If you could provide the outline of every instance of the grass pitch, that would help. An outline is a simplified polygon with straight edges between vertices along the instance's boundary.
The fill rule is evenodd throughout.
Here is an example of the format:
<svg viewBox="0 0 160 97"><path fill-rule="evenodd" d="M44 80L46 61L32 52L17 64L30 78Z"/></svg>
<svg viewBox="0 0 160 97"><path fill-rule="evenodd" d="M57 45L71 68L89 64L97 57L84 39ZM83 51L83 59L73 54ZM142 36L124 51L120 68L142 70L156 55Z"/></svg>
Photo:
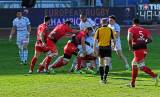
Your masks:
<svg viewBox="0 0 160 97"><path fill-rule="evenodd" d="M131 88L125 87L125 83L130 83L131 79L132 71L125 71L125 67L121 59L117 56L115 52L113 52L112 59L112 63L113 69L109 71L108 80L108 84L99 83L100 79L100 75L80 74L74 74L68 72L70 68L73 61L74 55L69 64L65 66L55 69L55 75L47 74L39 74L35 72L39 67L39 63L45 58L45 54L41 54L40 58L38 59L36 64L34 68L34 74L28 74L29 69L31 60L34 54L34 45L36 41L35 37L30 39L29 47L28 66L20 65L20 58L18 52L18 48L16 44L16 40L14 38L10 44L7 39L0 39L0 46L1 44L0 51L0 96L3 97L48 97L92 97L130 97L159 97L160 93L160 86L154 86L154 82L153 78L141 71L138 72L138 76L136 82L136 88ZM153 36L153 43L148 44L148 54L146 58L146 66L152 69L156 73L160 74L159 58L160 44L159 36ZM126 36L121 36L121 40L123 52L127 59L129 64L130 64L133 58L133 54L128 50L128 45L127 41ZM59 56L63 54L63 47L67 42L68 38L64 38L58 42L56 46L59 52ZM57 57L50 62L53 63Z"/></svg>

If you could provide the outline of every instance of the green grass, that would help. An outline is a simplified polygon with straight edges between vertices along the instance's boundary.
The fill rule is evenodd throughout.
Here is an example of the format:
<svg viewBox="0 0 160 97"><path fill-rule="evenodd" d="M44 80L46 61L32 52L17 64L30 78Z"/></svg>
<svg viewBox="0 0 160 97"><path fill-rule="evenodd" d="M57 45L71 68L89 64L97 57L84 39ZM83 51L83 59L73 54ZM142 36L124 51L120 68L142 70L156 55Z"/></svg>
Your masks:
<svg viewBox="0 0 160 97"><path fill-rule="evenodd" d="M90 97L88 96L97 97L153 97L158 97L160 94L160 86L154 86L153 78L141 71L139 71L138 76L136 82L136 88L131 88L125 87L125 83L130 83L131 77L131 71L125 71L125 67L122 61L116 54L117 53L113 52L112 61L113 69L109 71L108 80L108 84L104 84L100 83L100 75L80 74L74 74L68 72L71 66L74 55L68 65L66 66L55 69L55 75L47 74L39 74L35 72L39 68L39 64L45 56L44 54L41 54L40 58L38 59L34 69L34 74L28 74L29 69L31 60L34 54L34 46L36 39L30 39L29 47L28 66L20 65L20 58L18 52L18 48L16 44L16 40L14 38L11 44L10 42L9 44L8 39L0 39L0 96L3 97L33 97L31 96L38 97L77 97L75 96L82 97ZM160 47L159 43L160 43L159 36L153 36L153 43L149 44L148 47L149 48L147 57L146 58L146 65L153 70L153 72L160 74L159 67L159 55ZM126 57L130 65L133 58L133 54L128 50L128 46L126 36L121 36L121 44L122 42L123 53ZM64 38L58 42L56 46L59 52L59 56L63 54L63 47L67 42L68 38ZM51 63L55 61L57 57L52 60Z"/></svg>

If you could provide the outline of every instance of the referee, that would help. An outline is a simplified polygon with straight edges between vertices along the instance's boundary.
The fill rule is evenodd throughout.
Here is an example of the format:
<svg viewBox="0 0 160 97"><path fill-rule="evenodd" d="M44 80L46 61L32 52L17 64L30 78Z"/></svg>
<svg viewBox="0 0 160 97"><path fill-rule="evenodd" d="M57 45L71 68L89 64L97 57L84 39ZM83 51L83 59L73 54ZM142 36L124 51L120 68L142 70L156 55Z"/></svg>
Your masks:
<svg viewBox="0 0 160 97"><path fill-rule="evenodd" d="M114 43L113 46L114 48L116 44L116 38L114 32L111 28L107 27L107 19L105 18L104 17L101 21L101 23L102 27L97 30L94 37L95 38L94 41L94 45L93 47L94 53L98 53L96 51L96 44L98 40L98 49L99 65L100 65L99 68L100 73L101 77L101 81L99 81L107 84L107 80L106 80L109 69L109 64L111 60L111 38L112 38ZM104 69L104 64L105 66L105 70ZM104 70L105 72L104 74ZM104 75L104 79L103 77Z"/></svg>

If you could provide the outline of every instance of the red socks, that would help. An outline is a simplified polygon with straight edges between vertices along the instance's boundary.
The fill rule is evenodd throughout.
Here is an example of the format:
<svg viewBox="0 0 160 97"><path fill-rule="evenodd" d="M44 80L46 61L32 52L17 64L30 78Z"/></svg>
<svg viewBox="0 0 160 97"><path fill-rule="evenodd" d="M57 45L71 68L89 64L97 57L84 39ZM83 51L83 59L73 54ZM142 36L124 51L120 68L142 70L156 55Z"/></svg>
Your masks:
<svg viewBox="0 0 160 97"><path fill-rule="evenodd" d="M44 68L44 66L40 65L39 70L40 71L42 71Z"/></svg>
<svg viewBox="0 0 160 97"><path fill-rule="evenodd" d="M151 69L147 67L144 66L142 69L142 71L148 74L154 78L156 75L157 74L153 73Z"/></svg>
<svg viewBox="0 0 160 97"><path fill-rule="evenodd" d="M59 61L61 62L58 62L54 65L51 67L54 69L58 67L64 66L64 65L63 61Z"/></svg>
<svg viewBox="0 0 160 97"><path fill-rule="evenodd" d="M91 65L90 69L93 70L93 67Z"/></svg>
<svg viewBox="0 0 160 97"><path fill-rule="evenodd" d="M53 57L48 56L45 63L45 67L48 71L48 67L52 58Z"/></svg>
<svg viewBox="0 0 160 97"><path fill-rule="evenodd" d="M36 63L37 59L37 58L34 57L31 62L30 70L34 71L33 70L33 69Z"/></svg>
<svg viewBox="0 0 160 97"><path fill-rule="evenodd" d="M78 57L78 64L77 71L81 70L81 62L83 59L83 57Z"/></svg>
<svg viewBox="0 0 160 97"><path fill-rule="evenodd" d="M132 79L131 84L134 84L138 73L138 68L134 68L136 69L132 69Z"/></svg>

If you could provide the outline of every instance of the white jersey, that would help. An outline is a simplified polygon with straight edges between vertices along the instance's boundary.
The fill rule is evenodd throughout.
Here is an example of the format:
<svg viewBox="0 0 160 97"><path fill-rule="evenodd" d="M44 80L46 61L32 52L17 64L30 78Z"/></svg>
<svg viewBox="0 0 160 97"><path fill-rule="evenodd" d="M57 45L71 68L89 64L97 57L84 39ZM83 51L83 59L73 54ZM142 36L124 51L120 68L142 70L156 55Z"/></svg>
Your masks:
<svg viewBox="0 0 160 97"><path fill-rule="evenodd" d="M27 25L30 25L30 22L28 18L24 17L23 17L20 19L18 19L18 17L14 19L13 22L13 26L17 28L17 36L18 36L22 37L26 35L28 31L27 30Z"/></svg>
<svg viewBox="0 0 160 97"><path fill-rule="evenodd" d="M113 29L114 33L119 32L120 32L120 26L116 23L113 25L108 24L108 27ZM120 34L118 38L116 38L116 41L120 41Z"/></svg>
<svg viewBox="0 0 160 97"><path fill-rule="evenodd" d="M86 27L91 27L96 26L94 21L89 18L88 17L85 23L81 21L79 25L80 29L81 30L85 30Z"/></svg>

